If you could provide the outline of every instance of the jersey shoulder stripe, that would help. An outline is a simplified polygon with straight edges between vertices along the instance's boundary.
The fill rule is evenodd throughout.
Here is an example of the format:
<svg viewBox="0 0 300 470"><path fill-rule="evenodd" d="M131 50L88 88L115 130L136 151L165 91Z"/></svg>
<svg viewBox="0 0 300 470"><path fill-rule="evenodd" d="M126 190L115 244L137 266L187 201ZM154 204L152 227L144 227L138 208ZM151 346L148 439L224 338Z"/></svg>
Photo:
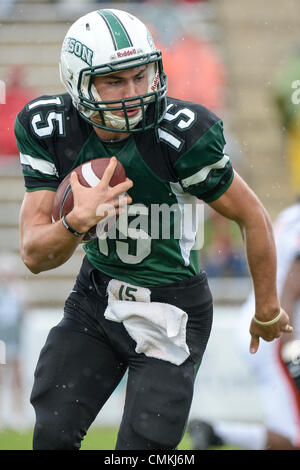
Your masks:
<svg viewBox="0 0 300 470"><path fill-rule="evenodd" d="M57 169L49 152L33 138L30 135L25 129L17 116L15 123L15 134L18 148L20 152L20 161L25 182L26 190L30 192L33 188L57 190L56 189L59 183Z"/></svg>
<svg viewBox="0 0 300 470"><path fill-rule="evenodd" d="M177 171L175 166L177 161L183 157L182 164L186 160L186 156L196 142L215 124L221 120L218 117L206 108L195 103L167 97L167 110L157 130L134 135L136 145L148 166L160 177L168 181L179 182ZM190 171L188 167L187 170L182 176L190 176ZM148 112L154 112L150 105ZM187 162L189 167L191 162ZM194 159L195 155L191 158Z"/></svg>
<svg viewBox="0 0 300 470"><path fill-rule="evenodd" d="M233 179L233 171L229 156L224 154L224 148L226 143L223 132L223 124L221 119L208 109L198 104L172 99L168 99L167 111L161 124L160 140L169 140L168 152L176 175L184 191L188 192L207 202L217 199L230 185ZM178 145L176 149L176 139L178 139Z"/></svg>

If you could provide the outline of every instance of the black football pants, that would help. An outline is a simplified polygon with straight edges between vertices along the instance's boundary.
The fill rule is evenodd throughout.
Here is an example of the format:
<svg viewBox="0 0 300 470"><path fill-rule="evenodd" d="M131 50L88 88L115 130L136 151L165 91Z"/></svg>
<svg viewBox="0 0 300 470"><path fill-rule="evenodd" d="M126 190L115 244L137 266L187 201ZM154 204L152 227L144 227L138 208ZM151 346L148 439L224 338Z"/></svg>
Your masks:
<svg viewBox="0 0 300 470"><path fill-rule="evenodd" d="M95 270L85 258L72 293L66 301L63 320L51 330L38 360L31 399L36 415L33 443L33 449L50 450L78 450L89 427L128 369L128 375L125 406L116 444L116 449L138 450L175 449L182 437L192 401L194 380L204 352L210 333L212 321L212 299L205 273L179 283L151 288L151 300L155 302L164 302L174 304L188 313L187 334L187 342L191 354L184 363L178 366L166 361L135 353L136 344L122 325L105 319L104 312L107 305L106 288L110 278Z"/></svg>

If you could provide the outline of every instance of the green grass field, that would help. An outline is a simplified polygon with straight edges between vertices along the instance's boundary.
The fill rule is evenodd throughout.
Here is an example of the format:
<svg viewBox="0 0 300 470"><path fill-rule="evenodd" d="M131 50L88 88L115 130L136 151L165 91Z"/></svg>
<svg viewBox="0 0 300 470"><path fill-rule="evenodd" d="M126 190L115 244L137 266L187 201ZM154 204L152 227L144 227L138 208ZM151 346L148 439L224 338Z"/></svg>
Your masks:
<svg viewBox="0 0 300 470"><path fill-rule="evenodd" d="M111 428L91 428L83 441L81 449L84 450L113 450L115 445L117 434L117 429ZM0 450L32 450L32 430L24 432L20 432L9 430L0 431ZM192 448L188 435L185 435L182 440L178 448L180 450L191 450Z"/></svg>

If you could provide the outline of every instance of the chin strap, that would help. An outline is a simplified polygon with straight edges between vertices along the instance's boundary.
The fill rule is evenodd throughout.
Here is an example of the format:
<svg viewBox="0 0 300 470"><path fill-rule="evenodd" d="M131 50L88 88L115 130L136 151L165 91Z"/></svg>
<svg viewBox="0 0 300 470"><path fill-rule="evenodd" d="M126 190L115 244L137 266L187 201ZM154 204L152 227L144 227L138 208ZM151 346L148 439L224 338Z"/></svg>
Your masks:
<svg viewBox="0 0 300 470"><path fill-rule="evenodd" d="M104 124L109 124L108 128L109 127L112 127L118 129L126 129L126 122L125 118L118 116L114 115L111 111L107 111L103 113L105 118L106 123ZM130 118L128 118L129 126L130 129L134 128L139 123L142 118L142 111L140 111L137 115Z"/></svg>

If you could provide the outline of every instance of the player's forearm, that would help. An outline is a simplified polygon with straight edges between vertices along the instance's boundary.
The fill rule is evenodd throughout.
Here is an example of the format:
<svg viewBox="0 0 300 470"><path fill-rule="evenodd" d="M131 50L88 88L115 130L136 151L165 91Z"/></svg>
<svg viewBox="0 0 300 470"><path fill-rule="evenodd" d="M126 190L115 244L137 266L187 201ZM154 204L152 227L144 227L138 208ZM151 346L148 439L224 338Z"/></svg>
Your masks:
<svg viewBox="0 0 300 470"><path fill-rule="evenodd" d="M243 230L245 237L247 258L253 282L256 301L256 308L257 316L263 321L275 316L279 312L280 306L277 291L276 275L277 269L277 262L276 251L272 227L270 219L266 211L261 207L256 213L253 220L246 220L243 226Z"/></svg>
<svg viewBox="0 0 300 470"><path fill-rule="evenodd" d="M24 233L22 238L21 249L22 259L29 270L35 274L37 274L42 271L53 269L63 264L71 257L81 240L81 238L76 237L65 228L61 220L52 224L47 224L35 225L27 229Z"/></svg>

